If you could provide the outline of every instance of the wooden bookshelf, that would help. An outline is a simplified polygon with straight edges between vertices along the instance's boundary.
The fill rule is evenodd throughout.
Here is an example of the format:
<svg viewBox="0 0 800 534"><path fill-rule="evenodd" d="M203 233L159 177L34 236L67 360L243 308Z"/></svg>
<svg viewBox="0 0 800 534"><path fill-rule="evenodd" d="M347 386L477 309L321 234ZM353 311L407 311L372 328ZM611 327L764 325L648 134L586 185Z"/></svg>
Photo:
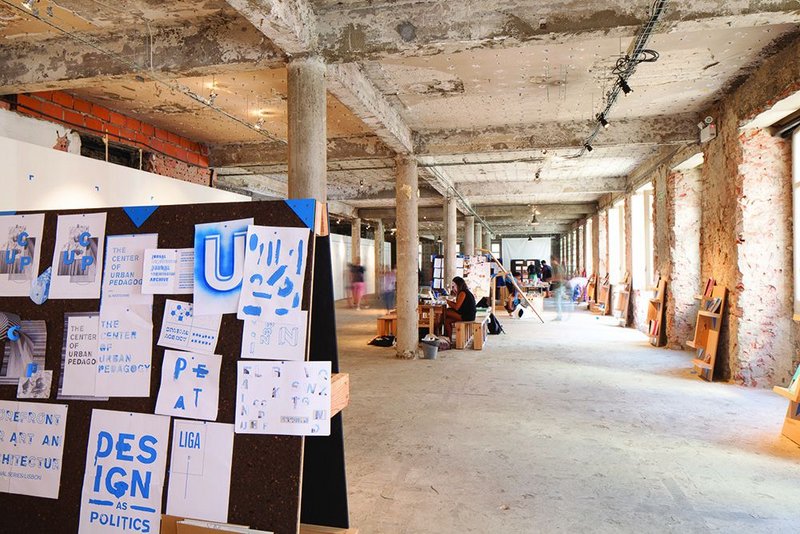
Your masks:
<svg viewBox="0 0 800 534"><path fill-rule="evenodd" d="M648 336L649 336L651 345L658 347L666 345L666 338L664 325L665 311L666 287L666 281L660 280L657 285L654 298L649 299L647 313Z"/></svg>
<svg viewBox="0 0 800 534"><path fill-rule="evenodd" d="M589 278L587 284L585 291L584 300L588 303L590 307L596 301L597 297L597 273L592 273Z"/></svg>
<svg viewBox="0 0 800 534"><path fill-rule="evenodd" d="M794 375L788 387L785 388L777 386L773 388L774 392L786 398L789 402L782 430L783 435L794 442L800 445L800 365Z"/></svg>
<svg viewBox="0 0 800 534"><path fill-rule="evenodd" d="M612 311L611 306L611 285L606 282L598 287L598 294L597 301L591 305L590 309L593 314L600 315L610 315Z"/></svg>
<svg viewBox="0 0 800 534"><path fill-rule="evenodd" d="M697 357L692 360L692 364L697 371L699 376L705 380L712 381L713 377L720 331L726 302L727 290L724 286L714 285L710 295L702 295L700 301L700 307L698 311L694 336L693 340L685 344L695 350ZM716 306L716 312L706 309L719 298L719 302Z"/></svg>
<svg viewBox="0 0 800 534"><path fill-rule="evenodd" d="M616 296L613 309L613 315L619 319L619 325L626 328L628 325L629 308L630 300L630 284L628 283L618 284L616 291Z"/></svg>

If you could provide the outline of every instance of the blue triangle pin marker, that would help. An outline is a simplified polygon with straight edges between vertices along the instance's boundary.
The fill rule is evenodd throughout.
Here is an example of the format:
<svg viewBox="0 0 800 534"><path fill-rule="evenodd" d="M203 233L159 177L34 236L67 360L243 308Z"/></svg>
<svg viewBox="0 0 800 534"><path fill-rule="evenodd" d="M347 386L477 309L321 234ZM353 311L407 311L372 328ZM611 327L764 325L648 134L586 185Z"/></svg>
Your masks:
<svg viewBox="0 0 800 534"><path fill-rule="evenodd" d="M9 215L15 215L16 213L16 211L0 211L0 216Z"/></svg>
<svg viewBox="0 0 800 534"><path fill-rule="evenodd" d="M158 208L160 206L136 206L134 207L124 207L123 209L138 229Z"/></svg>
<svg viewBox="0 0 800 534"><path fill-rule="evenodd" d="M295 213L307 227L313 231L315 227L315 217L316 201L313 199L288 199L284 201Z"/></svg>

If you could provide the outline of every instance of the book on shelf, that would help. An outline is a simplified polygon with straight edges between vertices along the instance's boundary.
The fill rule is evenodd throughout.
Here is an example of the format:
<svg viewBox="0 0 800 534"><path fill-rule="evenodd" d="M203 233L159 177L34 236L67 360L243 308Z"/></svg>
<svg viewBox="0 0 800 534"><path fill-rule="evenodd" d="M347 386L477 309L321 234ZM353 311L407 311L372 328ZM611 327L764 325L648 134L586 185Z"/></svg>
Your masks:
<svg viewBox="0 0 800 534"><path fill-rule="evenodd" d="M721 298L718 297L706 300L704 307L707 312L713 313L717 313L721 307Z"/></svg>
<svg viewBox="0 0 800 534"><path fill-rule="evenodd" d="M795 393L800 389L800 365L799 365L792 378L787 388L789 390Z"/></svg>
<svg viewBox="0 0 800 534"><path fill-rule="evenodd" d="M710 298L712 294L714 286L715 286L715 280L712 278L708 278L706 282L704 290L703 295L706 298Z"/></svg>
<svg viewBox="0 0 800 534"><path fill-rule="evenodd" d="M649 330L649 334L654 337L658 334L659 322L658 320L651 320L650 323Z"/></svg>

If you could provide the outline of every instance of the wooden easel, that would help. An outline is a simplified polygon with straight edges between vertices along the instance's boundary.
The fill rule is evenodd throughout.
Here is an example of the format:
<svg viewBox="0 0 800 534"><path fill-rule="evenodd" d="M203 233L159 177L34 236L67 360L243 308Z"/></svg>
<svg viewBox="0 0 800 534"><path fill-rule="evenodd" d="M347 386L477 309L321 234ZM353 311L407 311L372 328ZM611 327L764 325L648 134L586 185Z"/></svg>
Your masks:
<svg viewBox="0 0 800 534"><path fill-rule="evenodd" d="M528 306L543 324L545 322L534 307L532 302L527 297L525 293L517 283L512 275L511 278L513 284L521 298L524 299ZM480 251L488 255L491 259L498 267L503 274L506 275L510 274L503 266L493 255L490 250L480 249ZM490 291L494 292L495 285L493 276ZM491 297L492 304L492 312L494 312L494 296L492 293Z"/></svg>
<svg viewBox="0 0 800 534"><path fill-rule="evenodd" d="M800 368L799 366L794 375L792 380L787 388L776 386L773 389L774 392L789 400L789 404L783 426L782 430L782 434L800 446Z"/></svg>
<svg viewBox="0 0 800 534"><path fill-rule="evenodd" d="M600 315L611 315L611 287L609 281L609 276L607 273L603 280L601 281L597 291L598 292L596 301L590 304L590 310L593 314Z"/></svg>
<svg viewBox="0 0 800 534"><path fill-rule="evenodd" d="M665 314L666 281L662 279L658 283L655 297L649 300L647 314L648 333L651 345L658 347L665 345L666 341L665 330L663 325Z"/></svg>
<svg viewBox="0 0 800 534"><path fill-rule="evenodd" d="M712 381L713 377L718 343L722 321L722 313L725 308L727 288L715 285L709 296L703 296L700 300L700 309L698 310L695 330L694 339L686 343L687 346L702 352L701 356L692 360L692 364L698 371L699 376L708 381ZM718 312L711 312L705 309L708 302L717 298L721 299Z"/></svg>

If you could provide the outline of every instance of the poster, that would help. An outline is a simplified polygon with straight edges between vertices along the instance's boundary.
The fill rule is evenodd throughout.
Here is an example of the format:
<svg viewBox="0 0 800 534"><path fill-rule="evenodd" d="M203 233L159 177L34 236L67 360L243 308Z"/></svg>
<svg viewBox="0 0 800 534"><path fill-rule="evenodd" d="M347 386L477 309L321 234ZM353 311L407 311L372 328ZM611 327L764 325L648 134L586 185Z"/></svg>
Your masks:
<svg viewBox="0 0 800 534"><path fill-rule="evenodd" d="M116 397L148 397L150 393L150 385L152 338L152 306L111 307L100 311L99 322L98 347L96 386L95 394L99 396Z"/></svg>
<svg viewBox="0 0 800 534"><path fill-rule="evenodd" d="M106 243L106 256L102 286L102 295L101 308L109 305L152 304L153 300L152 295L146 295L142 293L142 286L144 250L148 248L156 248L159 234L141 234L139 235L126 235L108 236Z"/></svg>
<svg viewBox="0 0 800 534"><path fill-rule="evenodd" d="M77 313L75 314L65 314L65 322L64 341L62 352L64 359L60 395L95 397L98 357L99 313Z"/></svg>
<svg viewBox="0 0 800 534"><path fill-rule="evenodd" d="M38 277L42 245L44 214L31 214L29 215L10 215L0 216L0 239L3 243L0 249L0 296L29 296L33 281Z"/></svg>
<svg viewBox="0 0 800 534"><path fill-rule="evenodd" d="M180 420L174 421L166 513L170 515L227 523L228 513L234 433L234 425Z"/></svg>
<svg viewBox="0 0 800 534"><path fill-rule="evenodd" d="M195 225L194 302L196 315L223 314L237 312L242 282L245 254L245 241L248 226L253 224L253 218L222 222Z"/></svg>
<svg viewBox="0 0 800 534"><path fill-rule="evenodd" d="M308 311L300 311L301 319L287 323L281 321L269 322L264 322L257 320L245 320L243 328L241 358L246 359L260 359L298 361L304 361L306 353L306 337L308 317Z"/></svg>
<svg viewBox="0 0 800 534"><path fill-rule="evenodd" d="M145 249L144 260L142 294L193 294L194 288L194 249L189 248L185 249Z"/></svg>
<svg viewBox="0 0 800 534"><path fill-rule="evenodd" d="M51 393L53 373L52 370L46 370L33 367L29 373L19 379L17 394L17 398L34 399L45 399L49 398Z"/></svg>
<svg viewBox="0 0 800 534"><path fill-rule="evenodd" d="M219 394L220 371L222 359L220 355L209 355L166 350L163 358L161 384L154 413L214 421L217 417Z"/></svg>
<svg viewBox="0 0 800 534"><path fill-rule="evenodd" d="M104 241L106 221L106 213L98 213L67 215L59 215L58 220L53 260L52 264L53 268L49 293L50 299L98 299L100 296Z"/></svg>
<svg viewBox="0 0 800 534"><path fill-rule="evenodd" d="M287 322L291 320L298 321L301 317L297 312L301 310L310 232L307 228L294 228L249 226L247 234L243 284L237 317L241 319L257 319L264 322L280 320Z"/></svg>
<svg viewBox="0 0 800 534"><path fill-rule="evenodd" d="M68 405L8 401L0 401L0 491L4 492L57 499L59 495L67 411Z"/></svg>
<svg viewBox="0 0 800 534"><path fill-rule="evenodd" d="M0 385L18 385L20 377L26 376L32 365L41 370L45 368L45 355L47 343L47 335L46 322L42 320L29 321L20 319L17 315L6 312L0 312L0 323L6 323L12 326L8 331L8 339L6 339L2 362L0 364Z"/></svg>
<svg viewBox="0 0 800 534"><path fill-rule="evenodd" d="M212 315L194 316L193 304L170 299L166 300L160 336L158 342L159 346L199 353L208 354L214 353L221 323L222 315Z"/></svg>
<svg viewBox="0 0 800 534"><path fill-rule="evenodd" d="M160 529L160 515L165 473L170 418L156 415L100 410L94 409L92 415L88 442L80 512L79 534L130 533L158 533Z"/></svg>
<svg viewBox="0 0 800 534"><path fill-rule="evenodd" d="M330 386L331 362L239 361L238 366L235 424L235 433L297 435L330 435L330 411L331 407Z"/></svg>

